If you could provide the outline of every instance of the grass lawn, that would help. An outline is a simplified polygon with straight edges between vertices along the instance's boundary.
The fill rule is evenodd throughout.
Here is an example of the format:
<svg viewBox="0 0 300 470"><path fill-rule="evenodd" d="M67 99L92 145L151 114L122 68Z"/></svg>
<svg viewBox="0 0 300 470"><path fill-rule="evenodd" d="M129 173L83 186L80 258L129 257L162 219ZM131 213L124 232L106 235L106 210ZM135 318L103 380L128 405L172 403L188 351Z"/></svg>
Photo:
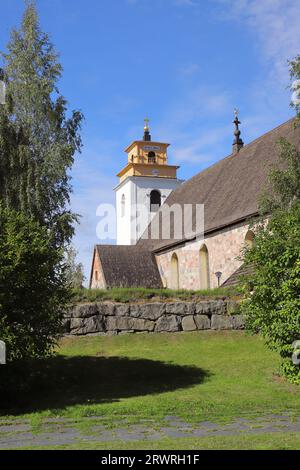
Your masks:
<svg viewBox="0 0 300 470"><path fill-rule="evenodd" d="M228 436L205 438L192 438L170 439L148 442L143 441L125 442L119 441L99 443L94 443L80 442L75 445L61 446L57 446L52 449L57 450L300 450L300 433L277 433L274 434L234 436L226 437ZM30 450L47 450L48 447L34 447Z"/></svg>
<svg viewBox="0 0 300 470"><path fill-rule="evenodd" d="M251 337L242 332L206 332L167 334L141 334L71 338L62 339L56 358L36 362L33 367L34 375L33 390L19 398L19 404L2 409L2 420L27 418L37 429L44 418L63 417L70 418L77 427L83 429L87 427L85 417L101 418L101 422L112 428L119 425L120 420L129 424L151 419L158 428L165 416L175 416L192 424L200 421L229 422L235 418L249 418L271 414L289 413L300 416L300 387L291 385L276 375L280 363L277 354L269 351L259 337ZM243 435L237 437L221 436L197 439L168 439L154 443L145 442L127 443L83 443L81 448L160 448L165 449L188 448L300 448L300 433Z"/></svg>
<svg viewBox="0 0 300 470"><path fill-rule="evenodd" d="M73 297L72 301L75 303L86 302L104 301L129 302L139 301L143 302L151 300L170 300L175 299L184 301L221 298L237 298L239 295L234 287L223 287L218 288L194 291L166 289L134 288L113 288L108 290L106 289L87 289L85 288L73 290Z"/></svg>

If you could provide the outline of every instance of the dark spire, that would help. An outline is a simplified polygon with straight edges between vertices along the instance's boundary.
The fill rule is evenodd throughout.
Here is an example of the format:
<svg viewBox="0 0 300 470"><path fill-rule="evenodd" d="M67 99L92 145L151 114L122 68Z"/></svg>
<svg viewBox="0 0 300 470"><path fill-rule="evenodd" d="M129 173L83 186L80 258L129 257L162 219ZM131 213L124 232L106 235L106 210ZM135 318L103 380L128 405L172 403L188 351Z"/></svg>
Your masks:
<svg viewBox="0 0 300 470"><path fill-rule="evenodd" d="M144 133L143 140L146 141L151 141L151 136L149 126L149 119L147 118L144 119L145 124L144 129Z"/></svg>
<svg viewBox="0 0 300 470"><path fill-rule="evenodd" d="M235 138L233 144L233 154L238 153L243 146L244 146L244 142L243 141L240 137L241 132L239 129L239 124L241 124L238 117L238 109L235 108L234 112L235 116L235 118L233 122L235 125L235 129L234 134Z"/></svg>

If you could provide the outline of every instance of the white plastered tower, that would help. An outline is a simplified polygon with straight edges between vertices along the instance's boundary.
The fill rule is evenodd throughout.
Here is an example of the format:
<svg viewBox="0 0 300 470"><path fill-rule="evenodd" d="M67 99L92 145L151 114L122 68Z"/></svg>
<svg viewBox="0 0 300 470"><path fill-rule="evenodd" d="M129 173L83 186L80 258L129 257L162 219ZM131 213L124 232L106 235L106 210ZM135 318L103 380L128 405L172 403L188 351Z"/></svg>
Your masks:
<svg viewBox="0 0 300 470"><path fill-rule="evenodd" d="M132 142L125 150L128 157L127 165L118 173L119 183L115 188L116 198L117 228L117 245L134 245L144 232L147 226L158 209L163 204L170 193L183 182L177 178L177 172L178 166L168 165L167 150L170 144L159 142L152 142L148 124L149 120L145 119L144 135L142 140Z"/></svg>

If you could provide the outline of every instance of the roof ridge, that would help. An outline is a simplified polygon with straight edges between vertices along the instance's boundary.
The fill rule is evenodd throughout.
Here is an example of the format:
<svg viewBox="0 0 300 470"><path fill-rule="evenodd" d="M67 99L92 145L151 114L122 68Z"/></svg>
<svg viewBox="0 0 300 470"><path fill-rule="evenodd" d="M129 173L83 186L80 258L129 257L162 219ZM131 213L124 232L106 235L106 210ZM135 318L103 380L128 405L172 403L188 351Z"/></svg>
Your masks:
<svg viewBox="0 0 300 470"><path fill-rule="evenodd" d="M194 175L189 179L187 180L181 185L180 184L179 189L191 180L197 177L201 173L203 173L211 169L220 164L226 160L233 158L237 156L247 148L259 141L269 134L270 134L282 127L295 120L295 118L293 117L281 124L272 129L271 129L255 139L243 146L237 154L232 153L226 156L215 162L211 165L205 168Z"/></svg>
<svg viewBox="0 0 300 470"><path fill-rule="evenodd" d="M282 127L286 125L290 122L296 119L293 117L284 122L285 123L280 124L272 129L271 129L260 136L256 138L247 144L243 146L240 150L241 151L246 148L258 141L262 139L269 134L272 133Z"/></svg>

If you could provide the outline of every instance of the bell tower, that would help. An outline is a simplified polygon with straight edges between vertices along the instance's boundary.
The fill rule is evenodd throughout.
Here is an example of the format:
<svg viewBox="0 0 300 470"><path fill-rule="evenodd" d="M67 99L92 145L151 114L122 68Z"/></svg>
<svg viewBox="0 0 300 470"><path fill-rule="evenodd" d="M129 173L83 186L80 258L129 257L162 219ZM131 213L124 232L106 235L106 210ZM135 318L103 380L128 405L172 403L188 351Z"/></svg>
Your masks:
<svg viewBox="0 0 300 470"><path fill-rule="evenodd" d="M119 182L115 189L116 195L117 229L117 245L131 245L135 244L144 232L155 213L164 202L171 192L183 182L177 178L177 172L178 166L168 164L168 157L167 153L169 144L152 140L149 125L149 119L145 118L144 132L142 140L133 141L125 150L127 157L127 164L117 175Z"/></svg>

